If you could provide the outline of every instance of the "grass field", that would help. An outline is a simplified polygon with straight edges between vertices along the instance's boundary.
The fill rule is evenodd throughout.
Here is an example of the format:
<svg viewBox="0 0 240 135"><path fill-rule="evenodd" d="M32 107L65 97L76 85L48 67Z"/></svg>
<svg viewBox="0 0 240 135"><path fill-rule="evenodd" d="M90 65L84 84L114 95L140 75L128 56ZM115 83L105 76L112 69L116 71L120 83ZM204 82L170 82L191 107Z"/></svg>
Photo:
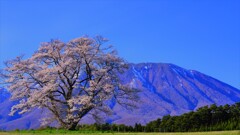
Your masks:
<svg viewBox="0 0 240 135"><path fill-rule="evenodd" d="M110 133L92 132L88 132L70 131L25 131L17 132L19 131L15 131L13 132L0 132L0 135L45 135L49 134L60 135L240 135L240 131L222 131L204 132L191 132L173 133Z"/></svg>

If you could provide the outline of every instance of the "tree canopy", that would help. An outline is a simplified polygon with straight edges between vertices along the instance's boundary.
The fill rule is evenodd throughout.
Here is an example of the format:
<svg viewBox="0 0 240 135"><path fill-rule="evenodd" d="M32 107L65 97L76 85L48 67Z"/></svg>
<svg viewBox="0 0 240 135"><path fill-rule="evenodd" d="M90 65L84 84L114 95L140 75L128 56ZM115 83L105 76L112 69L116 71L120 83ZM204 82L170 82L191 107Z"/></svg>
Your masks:
<svg viewBox="0 0 240 135"><path fill-rule="evenodd" d="M6 68L2 71L2 76L7 84L13 100L19 100L19 103L12 107L11 112L12 115L17 112L21 114L30 111L36 107L46 109L50 112L51 116L42 120L42 125L47 125L55 121L57 121L63 127L67 129L75 129L82 117L91 113L96 120L100 117L97 115L99 111L107 113L112 111L105 102L110 99L116 100L119 103L126 106L133 105L133 103L137 97L135 90L125 85L122 85L118 77L120 73L123 73L128 67L126 62L122 58L118 57L116 51L110 46L103 47L103 45L107 40L100 36L92 38L88 37L82 37L74 39L66 43L59 40L52 40L49 42L42 43L40 47L29 59L23 59L22 55L14 59L6 62Z"/></svg>

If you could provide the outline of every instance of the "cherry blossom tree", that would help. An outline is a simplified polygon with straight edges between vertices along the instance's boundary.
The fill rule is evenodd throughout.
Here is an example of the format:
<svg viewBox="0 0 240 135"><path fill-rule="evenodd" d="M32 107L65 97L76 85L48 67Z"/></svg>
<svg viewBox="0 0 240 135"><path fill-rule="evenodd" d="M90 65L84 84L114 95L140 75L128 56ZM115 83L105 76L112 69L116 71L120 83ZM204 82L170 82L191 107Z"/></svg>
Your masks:
<svg viewBox="0 0 240 135"><path fill-rule="evenodd" d="M11 110L11 116L16 112L22 114L31 111L36 108L46 109L51 113L50 117L42 119L42 123L47 125L55 121L56 121L63 127L70 130L74 130L81 119L87 114L91 112L100 111L107 112L111 111L106 101L115 99L120 105L131 106L137 97L136 90L120 83L119 75L128 67L126 62L121 58L117 56L116 51L110 46L104 47L103 45L107 40L104 38L99 36L94 38L86 37L82 37L74 39L66 43L59 40L54 40L41 44L40 48L28 59L24 59L20 56L15 59L6 62L6 67L2 74L4 81L8 84L8 88L12 95L12 100L19 100L19 103L13 106ZM96 112L91 114L97 116Z"/></svg>

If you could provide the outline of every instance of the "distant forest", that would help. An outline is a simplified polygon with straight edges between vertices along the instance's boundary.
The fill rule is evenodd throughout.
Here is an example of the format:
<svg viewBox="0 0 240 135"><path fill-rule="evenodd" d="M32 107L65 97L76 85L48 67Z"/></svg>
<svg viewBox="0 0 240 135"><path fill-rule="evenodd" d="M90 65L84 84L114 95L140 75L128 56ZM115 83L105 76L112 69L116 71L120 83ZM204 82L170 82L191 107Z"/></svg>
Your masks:
<svg viewBox="0 0 240 135"><path fill-rule="evenodd" d="M137 124L134 125L136 126L128 126L121 124L122 125L112 124L107 124L109 123L103 124L83 125L79 125L78 129L81 130L102 131L105 132L181 132L204 131L210 131L233 130L240 130L240 102L239 102L232 105L216 106L216 104L214 104L210 106L205 106L198 109L197 111L193 112L186 113L179 116L169 116L171 115L164 116L161 120L160 118L156 120L152 121L145 125Z"/></svg>
<svg viewBox="0 0 240 135"><path fill-rule="evenodd" d="M232 105L216 106L216 104L211 105L210 107L206 106L199 108L196 112L192 112L186 113L180 116L172 116L168 115L163 117L162 119L158 119L147 124L145 127L146 132L152 132L156 131L165 132L178 132L199 131L210 131L231 130L240 130L240 102Z"/></svg>

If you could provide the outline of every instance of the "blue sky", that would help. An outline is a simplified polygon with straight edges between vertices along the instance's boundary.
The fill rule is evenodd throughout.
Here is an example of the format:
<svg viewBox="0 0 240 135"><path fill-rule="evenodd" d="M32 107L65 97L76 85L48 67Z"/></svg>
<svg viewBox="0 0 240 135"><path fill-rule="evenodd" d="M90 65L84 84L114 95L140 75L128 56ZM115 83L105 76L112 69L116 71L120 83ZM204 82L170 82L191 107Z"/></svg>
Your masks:
<svg viewBox="0 0 240 135"><path fill-rule="evenodd" d="M66 41L84 35L94 36L97 35L102 35L110 40L109 44L113 44L118 51L119 55L124 58L129 62L137 63L142 62L172 63L187 69L194 69L218 79L240 89L240 0L136 0L40 0L0 0L0 67L3 68L3 61L13 58L21 54L25 54L28 58L38 48L41 42L49 41L51 39L59 39Z"/></svg>

